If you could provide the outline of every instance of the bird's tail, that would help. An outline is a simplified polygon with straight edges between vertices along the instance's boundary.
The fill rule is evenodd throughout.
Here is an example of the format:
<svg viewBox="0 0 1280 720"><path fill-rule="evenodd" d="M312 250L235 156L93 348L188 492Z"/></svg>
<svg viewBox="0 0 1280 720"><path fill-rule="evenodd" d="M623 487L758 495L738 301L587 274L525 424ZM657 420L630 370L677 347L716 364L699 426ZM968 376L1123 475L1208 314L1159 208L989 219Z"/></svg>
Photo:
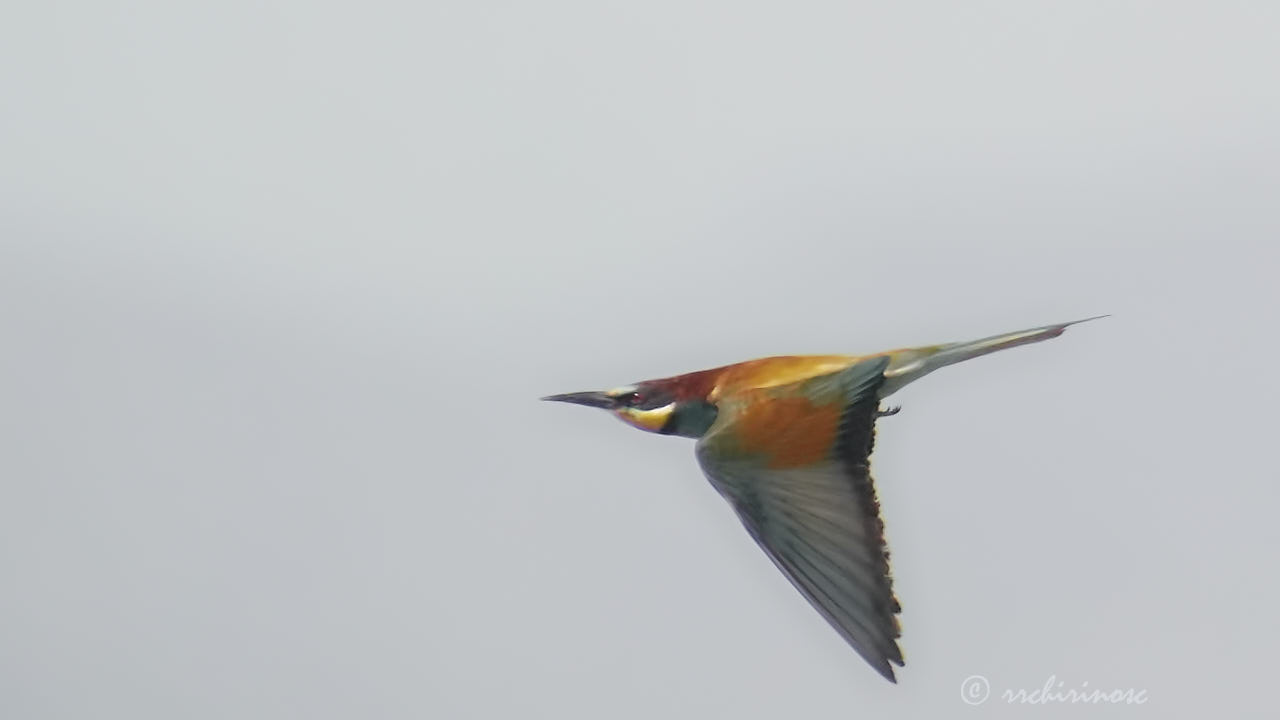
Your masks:
<svg viewBox="0 0 1280 720"><path fill-rule="evenodd" d="M1089 318L997 335L972 341L909 349L891 353L893 359L885 372L886 381L880 395L886 396L909 383L939 368L1005 349L1058 337L1070 326L1108 316L1102 315Z"/></svg>

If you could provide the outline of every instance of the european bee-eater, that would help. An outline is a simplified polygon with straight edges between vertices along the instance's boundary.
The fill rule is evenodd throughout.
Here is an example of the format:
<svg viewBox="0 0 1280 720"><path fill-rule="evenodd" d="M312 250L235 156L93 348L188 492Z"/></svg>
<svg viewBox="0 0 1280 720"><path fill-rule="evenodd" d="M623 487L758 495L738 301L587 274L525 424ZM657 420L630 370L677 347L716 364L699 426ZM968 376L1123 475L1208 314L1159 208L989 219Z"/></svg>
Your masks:
<svg viewBox="0 0 1280 720"><path fill-rule="evenodd" d="M868 355L783 356L764 358L603 391L570 393L542 398L606 409L633 426L651 432L697 438L695 455L710 483L730 503L749 533L787 578L859 654L890 682L897 682L890 662L901 667L899 603L893 592L883 523L869 466L876 419L898 412L899 408L881 409L881 400L936 369L996 351L1053 338L1081 320L964 342L894 350Z"/></svg>

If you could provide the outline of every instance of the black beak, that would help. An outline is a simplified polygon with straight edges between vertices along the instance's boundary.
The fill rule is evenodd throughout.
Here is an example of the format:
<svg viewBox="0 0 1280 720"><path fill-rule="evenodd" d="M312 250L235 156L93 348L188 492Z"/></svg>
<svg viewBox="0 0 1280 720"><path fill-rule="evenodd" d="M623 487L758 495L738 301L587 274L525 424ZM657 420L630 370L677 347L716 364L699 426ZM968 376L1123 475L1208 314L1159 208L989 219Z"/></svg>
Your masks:
<svg viewBox="0 0 1280 720"><path fill-rule="evenodd" d="M564 402L599 408L610 409L616 406L616 400L603 392L577 392L547 396L540 399L548 401Z"/></svg>

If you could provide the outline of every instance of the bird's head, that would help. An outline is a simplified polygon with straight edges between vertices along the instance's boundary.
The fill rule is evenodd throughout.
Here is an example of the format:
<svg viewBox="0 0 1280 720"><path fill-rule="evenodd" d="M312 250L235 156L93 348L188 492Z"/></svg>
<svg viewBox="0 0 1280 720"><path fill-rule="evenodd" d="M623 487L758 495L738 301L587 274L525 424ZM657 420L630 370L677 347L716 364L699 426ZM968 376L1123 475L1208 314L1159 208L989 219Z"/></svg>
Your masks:
<svg viewBox="0 0 1280 720"><path fill-rule="evenodd" d="M694 391L688 382L682 382L682 377L642 382L609 390L569 393L544 397L543 400L569 403L606 409L630 425L650 432L700 438L714 422L717 412L716 406L706 400L704 394Z"/></svg>

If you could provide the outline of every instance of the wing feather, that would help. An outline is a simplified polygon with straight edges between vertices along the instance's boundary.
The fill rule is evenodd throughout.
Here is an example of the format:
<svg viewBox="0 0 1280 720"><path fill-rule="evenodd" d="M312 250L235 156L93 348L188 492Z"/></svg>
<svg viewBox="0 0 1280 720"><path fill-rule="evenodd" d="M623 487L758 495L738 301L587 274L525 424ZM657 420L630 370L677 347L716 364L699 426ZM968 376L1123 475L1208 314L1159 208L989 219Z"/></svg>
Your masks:
<svg viewBox="0 0 1280 720"><path fill-rule="evenodd" d="M730 502L749 533L790 581L857 652L888 680L895 681L891 663L902 665L902 656L896 641L900 634L896 615L901 609L893 593L879 509L867 459L873 446L874 424L886 358L873 358L830 375L779 388L761 390L759 395L723 403L716 423L698 445L697 458L714 487ZM752 411L780 396L805 396L817 406L839 403L842 410L837 435L826 458L801 467L774 467L756 448L744 447L734 430ZM785 436L791 439L811 430L814 434L832 430L822 425L827 414L815 413L812 420L803 415L792 418Z"/></svg>

